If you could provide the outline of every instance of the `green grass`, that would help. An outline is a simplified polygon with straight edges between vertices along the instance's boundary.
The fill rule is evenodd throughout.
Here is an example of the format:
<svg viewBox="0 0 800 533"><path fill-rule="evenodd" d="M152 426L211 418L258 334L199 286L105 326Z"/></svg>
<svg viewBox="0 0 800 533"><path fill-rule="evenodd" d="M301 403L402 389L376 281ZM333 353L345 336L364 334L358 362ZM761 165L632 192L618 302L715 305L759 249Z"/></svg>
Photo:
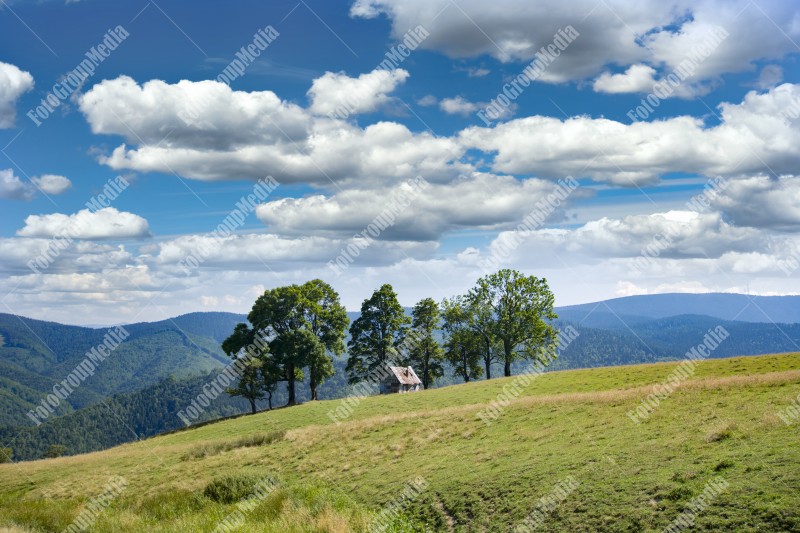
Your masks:
<svg viewBox="0 0 800 533"><path fill-rule="evenodd" d="M428 487L404 506L388 531L507 531L530 515L540 501L565 479L577 480L578 486L545 515L540 531L659 531L668 526L713 479L723 478L729 485L696 516L697 530L760 531L800 531L800 423L788 427L775 415L800 394L800 353L706 361L640 425L626 416L676 367L671 363L548 373L532 381L489 426L475 415L512 383L514 378L491 380L410 394L365 398L345 423L335 425L326 414L340 405L338 401L317 402L205 425L87 455L0 466L0 526L15 531L61 531L103 490L112 476L123 476L128 487L100 513L91 531L211 531L244 505L242 525L236 531L367 531L380 511L399 497L407 483L421 476ZM277 488L252 496L252 486L265 477L277 480Z"/></svg>

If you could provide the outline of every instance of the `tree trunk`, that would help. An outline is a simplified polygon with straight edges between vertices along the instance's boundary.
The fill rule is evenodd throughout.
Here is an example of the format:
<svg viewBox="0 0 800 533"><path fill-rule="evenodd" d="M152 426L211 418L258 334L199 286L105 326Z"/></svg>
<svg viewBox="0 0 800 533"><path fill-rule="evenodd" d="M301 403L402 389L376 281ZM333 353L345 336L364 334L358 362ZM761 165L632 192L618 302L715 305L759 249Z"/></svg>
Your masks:
<svg viewBox="0 0 800 533"><path fill-rule="evenodd" d="M485 365L486 378L487 380L491 379L491 372L490 368L491 364L491 358L489 357L484 357Z"/></svg>
<svg viewBox="0 0 800 533"><path fill-rule="evenodd" d="M249 402L250 402L252 414L254 414L257 412L255 399L251 398L248 398Z"/></svg>
<svg viewBox="0 0 800 533"><path fill-rule="evenodd" d="M310 379L310 383L311 401L317 401L317 384L316 375L314 367L309 368Z"/></svg>
<svg viewBox="0 0 800 533"><path fill-rule="evenodd" d="M296 405L295 388L295 378L294 365L287 365L287 374L288 400L287 405L290 406Z"/></svg>
<svg viewBox="0 0 800 533"><path fill-rule="evenodd" d="M272 405L272 392L270 391L268 391L268 404L269 410L272 410L273 406Z"/></svg>
<svg viewBox="0 0 800 533"><path fill-rule="evenodd" d="M511 360L510 356L505 358L504 369L504 373L505 377L509 377L512 375L511 372Z"/></svg>
<svg viewBox="0 0 800 533"><path fill-rule="evenodd" d="M463 354L462 355L462 373L465 383L469 383L470 379L467 362L467 356Z"/></svg>

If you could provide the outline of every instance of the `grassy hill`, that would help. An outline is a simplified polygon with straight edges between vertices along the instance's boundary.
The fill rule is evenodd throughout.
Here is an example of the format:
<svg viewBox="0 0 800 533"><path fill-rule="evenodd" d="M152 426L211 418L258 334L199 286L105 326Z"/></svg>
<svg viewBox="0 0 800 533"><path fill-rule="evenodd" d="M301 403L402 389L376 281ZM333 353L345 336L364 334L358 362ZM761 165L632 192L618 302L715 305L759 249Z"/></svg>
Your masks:
<svg viewBox="0 0 800 533"><path fill-rule="evenodd" d="M364 398L339 425L327 415L342 404L336 399L222 421L85 455L0 466L0 526L13 531L61 531L86 509L98 509L91 531L208 531L241 518L239 531L367 531L389 513L394 531L508 531L525 519L540 519L539 531L660 531L707 495L693 519L699 529L743 531L800 531L800 423L786 426L777 415L800 395L800 353L707 360L640 424L626 415L676 369L675 363L554 372L531 379L524 388L513 377L436 389L415 394ZM504 392L518 391L489 425L477 416ZM107 508L96 504L105 491ZM407 488L415 479L421 492ZM262 482L266 477L278 481L276 486ZM709 494L707 487L725 488Z"/></svg>

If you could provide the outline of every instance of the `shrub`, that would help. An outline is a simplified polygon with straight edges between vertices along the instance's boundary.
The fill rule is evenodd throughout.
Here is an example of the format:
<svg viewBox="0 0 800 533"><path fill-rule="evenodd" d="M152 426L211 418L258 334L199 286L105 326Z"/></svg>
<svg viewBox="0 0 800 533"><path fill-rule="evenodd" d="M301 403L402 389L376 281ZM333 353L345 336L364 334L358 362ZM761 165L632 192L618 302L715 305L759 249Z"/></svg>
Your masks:
<svg viewBox="0 0 800 533"><path fill-rule="evenodd" d="M254 494L256 485L261 479L251 475L234 475L215 479L210 482L204 489L204 495L214 501L222 503L233 503L250 496Z"/></svg>
<svg viewBox="0 0 800 533"><path fill-rule="evenodd" d="M6 447L0 447L0 463L8 463L12 462L13 452L12 448Z"/></svg>
<svg viewBox="0 0 800 533"><path fill-rule="evenodd" d="M66 453L66 446L57 444L51 444L47 449L44 455L45 458L54 458L62 456Z"/></svg>

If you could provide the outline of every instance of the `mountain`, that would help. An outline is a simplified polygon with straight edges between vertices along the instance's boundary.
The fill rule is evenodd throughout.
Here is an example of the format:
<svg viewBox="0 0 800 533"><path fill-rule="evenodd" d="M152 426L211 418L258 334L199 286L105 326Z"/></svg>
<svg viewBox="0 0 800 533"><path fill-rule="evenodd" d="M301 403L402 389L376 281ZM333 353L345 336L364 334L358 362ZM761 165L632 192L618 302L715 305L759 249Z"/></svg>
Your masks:
<svg viewBox="0 0 800 533"><path fill-rule="evenodd" d="M800 323L800 296L752 296L740 294L720 293L696 294L682 293L631 296L584 304L560 307L556 311L562 319L585 324L594 327L598 325L619 325L635 323L642 318L663 318L680 315L703 315L728 320L762 323Z"/></svg>
<svg viewBox="0 0 800 533"><path fill-rule="evenodd" d="M125 330L127 336L93 371L55 410L55 414L65 414L91 405L113 394L137 391L168 377L184 378L204 374L222 367L230 361L220 349L220 342L243 316L227 313L194 313L168 320L127 325L121 330L69 326L7 314L0 314L0 425L32 423L25 413L34 408L85 360L88 352L102 345L107 334Z"/></svg>
<svg viewBox="0 0 800 533"><path fill-rule="evenodd" d="M84 359L86 352L100 344L109 329L76 327L0 313L0 441L17 439L18 459L39 458L49 444L65 445L69 454L90 451L181 427L175 412L190 403L202 386L230 361L219 347L237 323L246 321L246 315L220 313L192 313L163 321L139 323L123 326L129 336L38 428L25 414L37 405ZM743 295L697 295L675 294L666 298L632 297L591 304L558 308L558 328L573 327L578 333L577 339L565 346L549 370L559 370L647 363L679 359L702 342L708 331L722 326L729 336L708 355L713 358L795 351L800 350L800 324L734 321L710 315L686 314L660 316L672 311L699 308L711 312L721 296L740 303L748 298ZM334 359L335 374L319 387L320 399L335 399L347 395L346 356ZM205 412L201 420L246 412L247 404L224 394ZM777 303L754 303L776 314L780 308L782 321L795 315L790 303L799 300L786 296ZM437 388L461 382L448 367L444 377L436 381ZM285 387L279 386L273 399L274 407L285 404ZM308 401L308 383L298 383L298 401ZM523 360L513 365L514 374L523 371L529 364ZM493 377L502 375L502 365L493 366ZM352 312L347 314L352 322L359 314Z"/></svg>

